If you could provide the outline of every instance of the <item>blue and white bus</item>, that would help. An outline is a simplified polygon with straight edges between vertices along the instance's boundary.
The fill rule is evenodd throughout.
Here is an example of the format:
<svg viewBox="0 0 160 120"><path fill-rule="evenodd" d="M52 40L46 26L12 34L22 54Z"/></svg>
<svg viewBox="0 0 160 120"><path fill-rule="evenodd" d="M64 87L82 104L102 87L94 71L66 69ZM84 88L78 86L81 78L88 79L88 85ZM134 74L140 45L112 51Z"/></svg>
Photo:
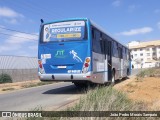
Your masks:
<svg viewBox="0 0 160 120"><path fill-rule="evenodd" d="M72 82L77 86L81 86L85 85L89 83L95 83L104 84L110 82L114 83L116 79L121 79L119 78L127 77L130 73L130 60L129 49L125 46L121 44L110 36L103 30L95 24L90 20L86 18L77 18L73 19L68 19L50 22L46 23L42 23L40 30L40 36L38 50L38 59L39 67L38 74L41 81L64 81L68 82L68 81Z"/></svg>

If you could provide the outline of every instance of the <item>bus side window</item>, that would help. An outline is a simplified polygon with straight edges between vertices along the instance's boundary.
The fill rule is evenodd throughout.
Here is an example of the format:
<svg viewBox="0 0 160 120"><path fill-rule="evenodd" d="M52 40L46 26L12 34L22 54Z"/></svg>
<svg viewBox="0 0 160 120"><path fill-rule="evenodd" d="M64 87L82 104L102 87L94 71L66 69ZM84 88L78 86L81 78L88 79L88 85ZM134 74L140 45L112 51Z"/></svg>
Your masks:
<svg viewBox="0 0 160 120"><path fill-rule="evenodd" d="M115 57L119 57L118 48L118 43L114 41L113 42L113 46L112 49L114 58Z"/></svg>
<svg viewBox="0 0 160 120"><path fill-rule="evenodd" d="M111 43L112 42L114 42L108 37L110 36L105 35L106 43L107 43L106 47L106 51L107 55L110 55L111 53L111 48L113 50L113 43ZM111 44L112 46L110 46ZM110 43L109 42L110 40ZM109 50L109 48L110 48L110 49Z"/></svg>
<svg viewBox="0 0 160 120"><path fill-rule="evenodd" d="M122 58L122 49L120 45L118 48L118 57L121 58Z"/></svg>
<svg viewBox="0 0 160 120"><path fill-rule="evenodd" d="M128 60L127 57L128 51L127 53L127 48L125 48L125 54L126 60Z"/></svg>
<svg viewBox="0 0 160 120"><path fill-rule="evenodd" d="M92 26L91 30L92 36L92 43L93 51L96 52L96 45L95 41L96 43L95 38L95 30Z"/></svg>
<svg viewBox="0 0 160 120"><path fill-rule="evenodd" d="M95 36L96 34L95 38L96 36L96 48L97 50L96 49L97 53L101 53L100 38L100 34L99 30L96 29Z"/></svg>
<svg viewBox="0 0 160 120"><path fill-rule="evenodd" d="M100 34L100 40L99 38L100 42L100 46L102 55L103 54L106 52L104 52L105 50L105 43L104 39L105 41L102 31Z"/></svg>
<svg viewBox="0 0 160 120"><path fill-rule="evenodd" d="M101 53L100 42L100 33L97 29L93 29L93 35L92 39L93 43L93 51L97 53Z"/></svg>
<svg viewBox="0 0 160 120"><path fill-rule="evenodd" d="M123 52L122 56L123 54L123 59L126 60L127 56L126 52L126 48L124 47L123 46L123 51L121 52Z"/></svg>
<svg viewBox="0 0 160 120"><path fill-rule="evenodd" d="M127 51L127 60L131 60L130 55L130 51L128 49Z"/></svg>
<svg viewBox="0 0 160 120"><path fill-rule="evenodd" d="M92 35L92 39L95 39L95 29L92 27L91 31Z"/></svg>

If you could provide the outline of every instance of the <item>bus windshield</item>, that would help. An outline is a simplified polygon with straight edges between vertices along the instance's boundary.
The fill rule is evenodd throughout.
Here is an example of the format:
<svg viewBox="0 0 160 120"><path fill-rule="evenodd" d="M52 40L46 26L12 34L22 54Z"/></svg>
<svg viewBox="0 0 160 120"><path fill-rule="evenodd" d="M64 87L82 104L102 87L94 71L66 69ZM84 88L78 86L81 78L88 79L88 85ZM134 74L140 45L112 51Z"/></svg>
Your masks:
<svg viewBox="0 0 160 120"><path fill-rule="evenodd" d="M62 22L47 24L42 27L41 36L41 42L49 42L66 41L78 40L82 40L86 39L85 36L86 36L85 31L86 31L85 28L86 28L85 25L85 21L65 21L67 22Z"/></svg>

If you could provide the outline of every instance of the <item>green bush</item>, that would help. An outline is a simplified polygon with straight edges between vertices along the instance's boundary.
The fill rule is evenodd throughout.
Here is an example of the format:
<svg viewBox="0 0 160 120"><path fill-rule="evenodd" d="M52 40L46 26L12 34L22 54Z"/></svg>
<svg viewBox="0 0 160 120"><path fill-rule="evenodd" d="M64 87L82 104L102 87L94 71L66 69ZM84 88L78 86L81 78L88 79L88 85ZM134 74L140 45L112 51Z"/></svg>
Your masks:
<svg viewBox="0 0 160 120"><path fill-rule="evenodd" d="M12 83L12 79L10 75L6 74L0 74L0 84L3 83Z"/></svg>

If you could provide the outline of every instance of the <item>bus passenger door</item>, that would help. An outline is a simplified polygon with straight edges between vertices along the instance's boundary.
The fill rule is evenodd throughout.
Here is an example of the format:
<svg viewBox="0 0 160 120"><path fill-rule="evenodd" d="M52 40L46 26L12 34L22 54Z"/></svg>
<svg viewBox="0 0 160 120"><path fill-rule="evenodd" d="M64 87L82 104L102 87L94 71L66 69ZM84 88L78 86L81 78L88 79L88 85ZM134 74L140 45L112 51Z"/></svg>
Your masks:
<svg viewBox="0 0 160 120"><path fill-rule="evenodd" d="M104 66L105 73L104 71L104 79L106 83L108 80L108 71L107 73L108 69L108 65L107 52L107 40L105 40L103 41L104 49L104 53L105 57L104 64L105 68Z"/></svg>
<svg viewBox="0 0 160 120"><path fill-rule="evenodd" d="M119 54L120 66L120 76L118 77L123 77L123 61L122 52L122 48L119 48Z"/></svg>
<svg viewBox="0 0 160 120"><path fill-rule="evenodd" d="M108 61L106 62L108 62L107 67L108 65L108 81L111 81L112 79L112 45L111 41L107 41L107 52L108 56L107 57Z"/></svg>

